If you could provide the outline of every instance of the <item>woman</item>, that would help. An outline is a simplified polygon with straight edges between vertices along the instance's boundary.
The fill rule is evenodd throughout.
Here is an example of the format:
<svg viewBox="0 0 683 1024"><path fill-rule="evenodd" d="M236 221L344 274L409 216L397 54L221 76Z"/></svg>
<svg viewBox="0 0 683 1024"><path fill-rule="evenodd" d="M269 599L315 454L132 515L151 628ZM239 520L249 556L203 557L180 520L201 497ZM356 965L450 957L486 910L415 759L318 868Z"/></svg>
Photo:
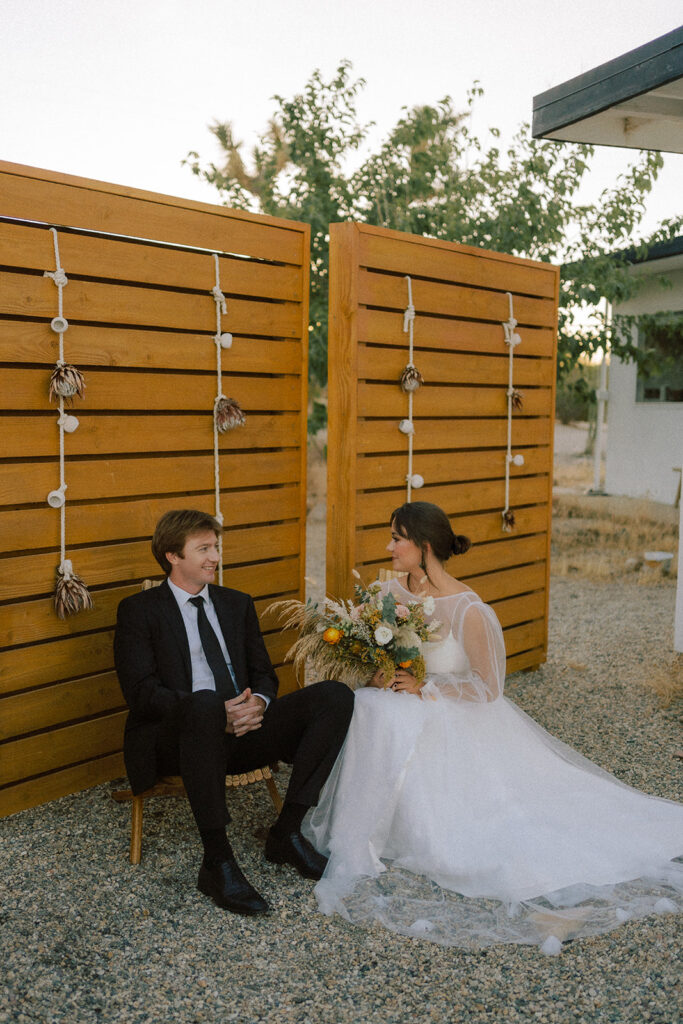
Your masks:
<svg viewBox="0 0 683 1024"><path fill-rule="evenodd" d="M477 947L499 942L539 943L546 953L557 953L565 939L605 932L630 918L683 909L683 864L671 859L683 854L683 806L646 795L623 784L544 731L503 695L505 653L501 628L492 609L444 569L449 556L468 550L469 539L453 534L446 514L434 504L415 502L401 506L392 516L390 550L394 569L408 574L383 585L403 604L423 599L428 620L438 619L440 642L423 645L427 676L422 686L403 668L387 681L378 673L356 694L354 714L345 745L307 825L309 838L330 860L316 891L321 911L338 912L356 924L378 921L393 930L449 945Z"/></svg>

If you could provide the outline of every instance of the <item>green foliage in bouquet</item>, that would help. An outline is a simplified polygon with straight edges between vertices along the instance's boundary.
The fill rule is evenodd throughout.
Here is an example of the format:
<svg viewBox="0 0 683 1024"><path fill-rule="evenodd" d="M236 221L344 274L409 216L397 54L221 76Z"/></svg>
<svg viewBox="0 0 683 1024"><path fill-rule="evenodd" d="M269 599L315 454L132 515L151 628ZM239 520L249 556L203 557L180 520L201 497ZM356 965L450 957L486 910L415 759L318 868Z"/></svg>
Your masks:
<svg viewBox="0 0 683 1024"><path fill-rule="evenodd" d="M365 685L378 668L389 682L398 667L409 670L421 684L425 676L425 664L420 649L422 643L431 640L441 624L436 621L426 624L425 617L433 612L433 599L429 597L406 604L398 603L392 593L381 594L381 584L375 583L367 587L355 584L356 601L336 601L326 597L322 606L310 601L304 603L296 600L276 602L267 610L276 612L284 628L297 628L300 635L287 653L287 659L292 659L298 675L309 661L320 678L336 677L354 688Z"/></svg>

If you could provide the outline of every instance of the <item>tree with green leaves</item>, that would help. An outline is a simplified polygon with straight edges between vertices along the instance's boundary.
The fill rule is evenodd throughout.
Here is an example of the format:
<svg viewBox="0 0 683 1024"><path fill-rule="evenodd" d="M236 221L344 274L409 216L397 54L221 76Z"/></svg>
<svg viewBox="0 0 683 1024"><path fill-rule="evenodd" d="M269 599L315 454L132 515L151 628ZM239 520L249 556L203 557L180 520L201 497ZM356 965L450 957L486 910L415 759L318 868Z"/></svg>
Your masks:
<svg viewBox="0 0 683 1024"><path fill-rule="evenodd" d="M329 83L315 70L302 92L289 100L275 95L276 111L246 166L229 122L215 124L210 128L224 152L223 164L202 166L198 153L190 153L186 161L194 173L218 188L224 204L308 222L311 226L310 368L312 381L322 386L326 380L328 257L328 223L343 220L354 220L562 265L558 351L558 381L576 377L581 358L589 357L606 343L603 317L577 317L577 311L596 306L601 296L614 303L633 295L639 279L628 272L634 258L644 258L649 245L672 238L681 231L682 218L666 220L648 240L636 238L648 195L664 162L660 153L639 152L625 173L592 204L579 202L579 190L590 171L593 146L533 140L528 125L522 125L509 145L502 149L499 130L491 128L485 141L470 130L470 113L483 92L476 83L467 95L465 111L456 111L451 98L406 110L383 144L352 170L352 157L367 138L369 126L359 123L356 101L365 81L352 78L350 62L342 61ZM647 356L633 344L630 324L623 323L612 331L611 346L615 356L642 361Z"/></svg>

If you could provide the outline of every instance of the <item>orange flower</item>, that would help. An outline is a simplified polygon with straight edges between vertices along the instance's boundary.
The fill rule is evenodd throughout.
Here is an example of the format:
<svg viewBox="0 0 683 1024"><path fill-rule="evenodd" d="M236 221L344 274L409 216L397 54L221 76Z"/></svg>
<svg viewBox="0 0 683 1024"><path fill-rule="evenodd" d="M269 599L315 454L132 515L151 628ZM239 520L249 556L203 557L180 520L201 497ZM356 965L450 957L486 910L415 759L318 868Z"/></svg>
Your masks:
<svg viewBox="0 0 683 1024"><path fill-rule="evenodd" d="M335 627L328 627L323 634L323 640L327 643L333 645L337 644L340 640L342 635L341 631Z"/></svg>
<svg viewBox="0 0 683 1024"><path fill-rule="evenodd" d="M399 663L399 667L406 669L410 668L412 664L412 658L407 660Z"/></svg>

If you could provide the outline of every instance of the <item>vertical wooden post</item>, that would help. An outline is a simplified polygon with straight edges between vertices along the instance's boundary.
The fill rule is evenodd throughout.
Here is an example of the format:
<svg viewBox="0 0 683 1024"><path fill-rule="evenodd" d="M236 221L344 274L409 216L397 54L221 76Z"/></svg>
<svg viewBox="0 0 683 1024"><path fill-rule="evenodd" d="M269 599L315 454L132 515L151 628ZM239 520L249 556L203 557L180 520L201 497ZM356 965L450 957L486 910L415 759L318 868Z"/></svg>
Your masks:
<svg viewBox="0 0 683 1024"><path fill-rule="evenodd" d="M300 554L299 577L299 600L305 600L307 505L308 430L308 374L309 352L309 300L310 278L310 225L304 224L301 238L301 277L302 281L301 316L300 411L300 487L299 518L299 550ZM303 680L298 680L300 686L303 686Z"/></svg>
<svg viewBox="0 0 683 1024"><path fill-rule="evenodd" d="M353 590L348 568L356 564L356 479L355 466L357 446L357 339L359 240L358 227L352 223L330 225L330 275L328 340L329 366L328 412L327 557L326 591L337 598L346 596Z"/></svg>

